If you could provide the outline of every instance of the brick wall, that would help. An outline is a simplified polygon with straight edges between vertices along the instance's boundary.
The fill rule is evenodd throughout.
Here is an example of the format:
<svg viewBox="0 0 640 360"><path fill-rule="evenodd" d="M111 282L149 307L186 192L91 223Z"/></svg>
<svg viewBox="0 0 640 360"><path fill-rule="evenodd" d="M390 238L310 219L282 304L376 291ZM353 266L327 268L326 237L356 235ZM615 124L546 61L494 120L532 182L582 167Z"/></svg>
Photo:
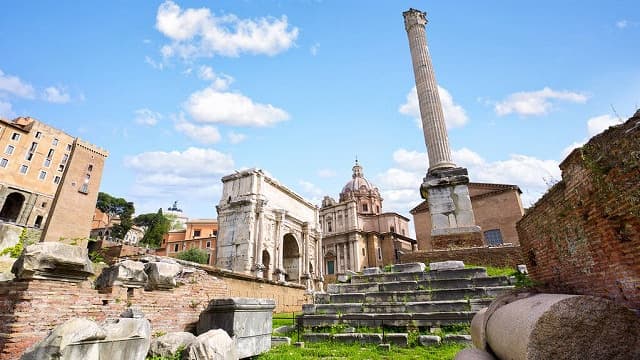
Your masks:
<svg viewBox="0 0 640 360"><path fill-rule="evenodd" d="M297 286L283 286L233 274L213 274L200 271L188 275L184 280L184 284L174 289L163 291L146 291L142 289L129 289L118 287L99 292L93 289L90 281L78 283L46 280L0 282L0 360L17 360L27 347L44 338L52 328L71 318L78 317L87 317L99 322L111 317L117 317L129 306L140 307L152 324L152 332L187 331L194 330L200 313L205 309L211 299L229 297L272 298L276 300L276 312L285 312L300 311L302 305L307 299L304 288Z"/></svg>
<svg viewBox="0 0 640 360"><path fill-rule="evenodd" d="M520 240L531 277L535 280L543 282L557 292L584 294L605 297L635 309L640 309L640 222L640 111L624 124L609 129L593 138L580 149L575 150L561 163L562 179L530 209L517 226Z"/></svg>
<svg viewBox="0 0 640 360"><path fill-rule="evenodd" d="M502 267L511 267L515 268L516 265L524 263L520 247L514 246L515 247L507 246L506 247L484 248L457 249L451 250L429 251L419 251L408 253L401 255L401 263L419 262L423 262L427 264L431 262L435 262L451 260L460 260L468 264Z"/></svg>

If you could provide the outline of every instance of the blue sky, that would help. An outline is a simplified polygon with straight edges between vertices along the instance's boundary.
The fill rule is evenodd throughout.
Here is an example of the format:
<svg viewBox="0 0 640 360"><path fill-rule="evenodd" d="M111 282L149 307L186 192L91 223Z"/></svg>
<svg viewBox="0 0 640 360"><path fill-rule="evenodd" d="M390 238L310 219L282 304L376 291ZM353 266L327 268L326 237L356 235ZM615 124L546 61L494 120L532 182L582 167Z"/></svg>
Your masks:
<svg viewBox="0 0 640 360"><path fill-rule="evenodd" d="M407 212L420 202L418 188L427 167L423 134L417 123L417 105L411 91L415 84L402 12L412 7L428 12L427 36L449 128L449 136L456 164L469 168L471 180L516 184L522 188L525 206L533 203L560 174L557 166L571 148L610 125L631 116L640 103L640 5L637 1L593 2L585 1L487 2L241 1L178 1L174 2L128 1L92 2L68 1L46 2L25 1L0 4L0 112L4 117L31 116L110 150L100 189L135 202L138 213L154 211L177 200L190 217L215 217L222 176L236 169L259 167L316 204L325 194L335 198L349 178L356 155L364 168L365 175L382 190L385 211Z"/></svg>

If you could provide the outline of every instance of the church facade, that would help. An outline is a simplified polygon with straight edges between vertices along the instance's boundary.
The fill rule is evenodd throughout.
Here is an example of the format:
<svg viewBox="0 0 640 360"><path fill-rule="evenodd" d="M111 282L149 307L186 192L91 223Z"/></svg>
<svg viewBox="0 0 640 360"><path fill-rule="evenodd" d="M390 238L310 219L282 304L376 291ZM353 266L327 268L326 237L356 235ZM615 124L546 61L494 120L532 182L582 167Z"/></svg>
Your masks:
<svg viewBox="0 0 640 360"><path fill-rule="evenodd" d="M323 267L321 255L322 241L319 219L319 208L265 174L261 169L248 169L223 177L223 189L220 202L217 207L218 217L218 229L216 265L220 268L279 282L291 282L305 285L308 290L321 290L323 285Z"/></svg>
<svg viewBox="0 0 640 360"><path fill-rule="evenodd" d="M378 267L399 262L401 253L412 252L416 247L416 240L409 237L409 219L399 214L391 212L383 212L382 204L383 200L377 187L364 177L363 169L357 160L352 169L352 179L347 182L339 195L339 202L328 196L324 197L320 211L320 219L323 236L323 257L324 273L329 282L338 274L344 274L347 270L358 272L369 267Z"/></svg>

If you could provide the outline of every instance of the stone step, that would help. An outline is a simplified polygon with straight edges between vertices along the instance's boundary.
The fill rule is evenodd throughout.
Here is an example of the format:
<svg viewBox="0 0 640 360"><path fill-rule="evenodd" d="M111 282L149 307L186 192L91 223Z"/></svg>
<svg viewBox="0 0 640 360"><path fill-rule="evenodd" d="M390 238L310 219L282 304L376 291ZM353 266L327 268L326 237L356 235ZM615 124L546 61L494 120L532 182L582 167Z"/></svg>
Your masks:
<svg viewBox="0 0 640 360"><path fill-rule="evenodd" d="M305 304L302 309L304 314L310 315L313 314L350 314L373 313L407 313L430 312L440 312L467 311L472 309L472 307L484 307L487 302L482 299L469 300L437 301L411 302L391 302L369 303L354 303L332 304Z"/></svg>
<svg viewBox="0 0 640 360"><path fill-rule="evenodd" d="M408 333L342 333L338 334L320 333L306 333L302 335L305 342L321 342L332 341L350 344L356 343L364 345L367 344L372 344L389 343L397 346L406 347L408 346Z"/></svg>
<svg viewBox="0 0 640 360"><path fill-rule="evenodd" d="M513 289L513 286L493 286L489 287L480 287L451 289L400 291L387 291L362 293L343 293L339 294L319 293L315 294L314 299L316 304L333 304L356 303L362 303L373 304L383 302L418 302L444 300L461 300L471 298L493 298Z"/></svg>
<svg viewBox="0 0 640 360"><path fill-rule="evenodd" d="M351 278L351 284L368 283L380 283L402 281L418 281L427 280L450 279L471 279L488 277L485 268L467 268L463 269L430 271L420 272L409 272L387 273L367 275L353 275Z"/></svg>
<svg viewBox="0 0 640 360"><path fill-rule="evenodd" d="M339 324L343 324L355 327L379 327L383 326L396 327L401 327L412 326L417 327L438 326L462 323L469 323L477 311L454 311L451 312L402 313L358 314L324 314L302 315L298 318L304 327L326 327Z"/></svg>
<svg viewBox="0 0 640 360"><path fill-rule="evenodd" d="M432 279L416 281L415 280L403 281L397 281L382 283L366 283L344 284L329 284L327 288L328 293L336 294L357 293L366 293L384 291L395 291L424 290L429 289L433 290L442 289L470 288L479 286L483 287L492 286L505 286L510 285L510 280L506 277L503 276L499 277L492 277L468 279L463 279L459 278L453 279Z"/></svg>

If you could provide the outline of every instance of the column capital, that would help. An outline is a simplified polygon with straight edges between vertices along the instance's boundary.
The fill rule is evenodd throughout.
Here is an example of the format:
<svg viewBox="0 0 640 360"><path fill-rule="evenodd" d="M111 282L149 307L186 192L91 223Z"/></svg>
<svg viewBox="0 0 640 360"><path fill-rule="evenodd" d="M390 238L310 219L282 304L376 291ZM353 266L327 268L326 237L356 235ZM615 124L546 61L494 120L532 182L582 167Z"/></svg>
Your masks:
<svg viewBox="0 0 640 360"><path fill-rule="evenodd" d="M416 9L411 8L407 11L403 12L404 21L405 25L405 29L408 31L414 26L419 25L424 27L428 21L426 18L426 12L421 11Z"/></svg>

